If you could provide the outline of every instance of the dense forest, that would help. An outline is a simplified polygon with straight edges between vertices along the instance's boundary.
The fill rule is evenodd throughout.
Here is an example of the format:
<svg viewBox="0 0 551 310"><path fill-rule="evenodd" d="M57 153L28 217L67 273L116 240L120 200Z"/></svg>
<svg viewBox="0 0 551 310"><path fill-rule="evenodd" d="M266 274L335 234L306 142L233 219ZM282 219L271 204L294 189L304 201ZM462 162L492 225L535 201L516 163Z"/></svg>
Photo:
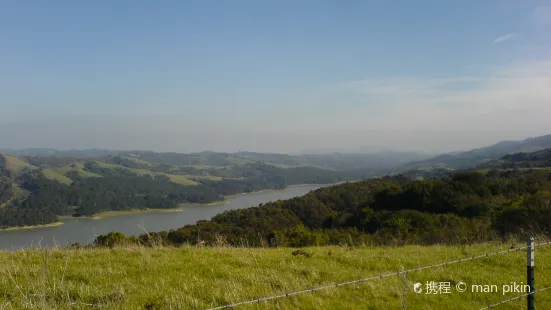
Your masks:
<svg viewBox="0 0 551 310"><path fill-rule="evenodd" d="M492 170L486 173L474 171L456 173L438 180L412 180L403 176L388 177L348 183L319 189L304 196L288 200L273 202L246 209L227 211L207 221L202 221L174 230L127 238L118 232L101 236L94 242L98 245L112 245L119 242L138 242L144 244L162 243L172 245L191 244L253 246L293 246L370 243L375 244L399 244L468 243L507 238L529 234L551 234L551 172L547 170Z"/></svg>

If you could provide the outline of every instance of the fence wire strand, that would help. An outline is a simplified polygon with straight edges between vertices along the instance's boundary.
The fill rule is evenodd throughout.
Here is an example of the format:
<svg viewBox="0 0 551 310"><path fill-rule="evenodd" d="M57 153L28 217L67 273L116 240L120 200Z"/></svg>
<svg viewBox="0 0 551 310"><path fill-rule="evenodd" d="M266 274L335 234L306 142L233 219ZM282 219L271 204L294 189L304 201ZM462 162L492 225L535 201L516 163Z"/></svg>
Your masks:
<svg viewBox="0 0 551 310"><path fill-rule="evenodd" d="M205 310L215 310L231 308L244 305L263 302L307 293L311 293L332 288L336 288L343 286L385 278L393 276L397 276L408 273L418 271L440 267L487 257L513 252L517 252L528 248L528 246L522 246L494 252L462 258L456 260L439 263L420 267L394 272L385 273L374 276L343 282L326 285L292 292L253 299L251 300L234 303L207 309ZM551 241L535 244L532 247L538 247L550 245Z"/></svg>
<svg viewBox="0 0 551 310"><path fill-rule="evenodd" d="M489 305L483 308L478 309L481 310L483 310L492 308L506 303L509 302L534 294L551 289L551 286L541 289L537 289L532 292L528 293L504 300L501 301L497 303Z"/></svg>

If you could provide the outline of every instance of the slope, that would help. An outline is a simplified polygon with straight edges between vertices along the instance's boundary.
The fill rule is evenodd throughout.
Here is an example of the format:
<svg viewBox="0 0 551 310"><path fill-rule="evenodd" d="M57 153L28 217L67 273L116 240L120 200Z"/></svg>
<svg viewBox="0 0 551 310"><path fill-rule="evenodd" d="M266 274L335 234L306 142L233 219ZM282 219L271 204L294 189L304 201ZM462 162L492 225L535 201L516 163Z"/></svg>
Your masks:
<svg viewBox="0 0 551 310"><path fill-rule="evenodd" d="M490 169L494 168L499 169L511 169L534 168L551 168L551 148L538 151L526 153L520 153L510 154L505 156L500 159L492 161L477 167L479 169Z"/></svg>
<svg viewBox="0 0 551 310"><path fill-rule="evenodd" d="M169 165L150 162L130 156L110 156L93 159L79 159L64 157L20 157L10 156L2 157L1 168L6 166L7 175L2 175L2 190L0 194L1 202L4 207L0 213L0 228L49 224L56 221L58 216L90 216L105 211L127 211L137 209L160 209L175 208L181 203L209 203L223 200L224 196L269 189L281 189L289 185L310 183L327 184L352 179L358 172L341 172L309 167L302 167L285 169L262 163L247 163L243 165L232 165L224 167L192 167L180 165ZM21 194L16 202L11 183L18 185L31 195L25 196Z"/></svg>
<svg viewBox="0 0 551 310"><path fill-rule="evenodd" d="M498 159L508 154L523 152L531 152L551 148L551 135L546 135L533 138L529 138L519 141L503 141L493 145L464 152L459 152L444 154L435 157L420 161L412 162L394 169L397 172L408 171L418 169L444 168L459 169L471 168L490 161Z"/></svg>
<svg viewBox="0 0 551 310"><path fill-rule="evenodd" d="M11 174L9 175L13 175L15 176L21 173L24 169L28 169L33 170L37 168L33 166L19 158L15 156L3 154L0 154L3 158L4 166L3 168Z"/></svg>

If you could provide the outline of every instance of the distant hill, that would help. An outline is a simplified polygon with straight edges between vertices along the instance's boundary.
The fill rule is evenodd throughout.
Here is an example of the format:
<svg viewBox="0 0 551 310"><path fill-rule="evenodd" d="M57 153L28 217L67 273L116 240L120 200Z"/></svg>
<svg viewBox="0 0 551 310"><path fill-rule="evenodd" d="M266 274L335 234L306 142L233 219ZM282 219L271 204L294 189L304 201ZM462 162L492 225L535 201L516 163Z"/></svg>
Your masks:
<svg viewBox="0 0 551 310"><path fill-rule="evenodd" d="M544 149L551 148L551 134L538 137L525 139L520 141L502 141L493 145L464 152L457 152L444 154L424 160L412 162L395 169L395 172L399 172L415 170L434 169L442 168L449 169L463 169L472 168L490 161L497 160L508 154L539 151Z"/></svg>
<svg viewBox="0 0 551 310"><path fill-rule="evenodd" d="M247 152L234 153L236 155L250 160L267 162L279 165L294 166L307 166L320 167L337 170L368 169L378 170L382 174L384 169L388 169L413 161L425 159L429 156L413 152L407 152L385 151L387 152L369 153L339 153L317 154L288 155L286 154L274 154Z"/></svg>
<svg viewBox="0 0 551 310"><path fill-rule="evenodd" d="M235 165L241 165L260 162L277 166L281 168L300 167L314 167L335 170L372 169L387 169L410 162L426 159L429 155L412 152L399 152L389 151L374 153L336 153L292 155L276 153L240 152L232 153L214 152L208 151L193 153L161 152L145 151L127 151L103 149L63 150L44 148L30 148L26 149L0 149L0 153L37 159L42 157L83 159L101 158L110 156L129 157L138 160L157 164L218 167L229 167Z"/></svg>
<svg viewBox="0 0 551 310"><path fill-rule="evenodd" d="M102 149L95 149L73 150L60 150L49 148L36 148L16 149L0 148L0 153L19 156L50 157L48 156L65 157L76 157L78 158L95 157L113 155L117 155L125 153L125 151L112 150Z"/></svg>
<svg viewBox="0 0 551 310"><path fill-rule="evenodd" d="M506 155L500 159L491 161L485 164L477 166L477 169L490 169L494 168L499 169L510 169L533 168L547 168L551 167L551 148L547 148L539 151L526 153L525 152Z"/></svg>
<svg viewBox="0 0 551 310"><path fill-rule="evenodd" d="M115 155L100 156L104 151L76 153L92 157L45 156L40 155L56 153L53 150L35 150L22 152L33 156L10 155L0 153L0 229L8 227L49 224L58 220L58 216L90 216L104 211L117 210L177 208L180 203L210 203L223 200L224 196L268 189L280 189L297 184L329 184L349 180L355 180L373 177L372 172L363 169L339 170L308 166L281 165L259 161L231 154L209 152L189 154L144 152L120 152Z"/></svg>

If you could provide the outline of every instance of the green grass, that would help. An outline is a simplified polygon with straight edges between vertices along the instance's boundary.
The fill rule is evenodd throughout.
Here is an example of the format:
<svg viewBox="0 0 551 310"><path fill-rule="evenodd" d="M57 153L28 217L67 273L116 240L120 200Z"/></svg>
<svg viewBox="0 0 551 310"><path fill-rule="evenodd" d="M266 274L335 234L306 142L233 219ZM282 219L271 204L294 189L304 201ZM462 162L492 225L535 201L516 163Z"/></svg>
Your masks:
<svg viewBox="0 0 551 310"><path fill-rule="evenodd" d="M128 169L124 167L119 165L108 163L96 160L93 162L95 163L100 167L110 169L120 169L118 168Z"/></svg>
<svg viewBox="0 0 551 310"><path fill-rule="evenodd" d="M85 170L83 163L75 163L58 168L47 168L42 170L43 174L49 179L58 181L64 184L71 184L72 180L66 176L67 173L75 171L79 176L84 178L91 177L102 177L101 175L90 172Z"/></svg>
<svg viewBox="0 0 551 310"><path fill-rule="evenodd" d="M69 172L76 171L80 177L102 177L101 175L97 174L87 171L84 169L84 165L81 163L76 163L68 165L58 168L54 168L50 169L60 174L65 175Z"/></svg>
<svg viewBox="0 0 551 310"><path fill-rule="evenodd" d="M177 171L181 169L182 168L194 168L198 170L215 169L220 168L222 167L216 166L208 166L202 165L198 164L200 165L173 165L169 168L169 172L173 171Z"/></svg>
<svg viewBox="0 0 551 310"><path fill-rule="evenodd" d="M333 171L337 171L336 169L328 167L325 167L317 165L290 165L282 164L278 163L264 162L265 164L273 166L280 168L286 169L297 168L315 168Z"/></svg>
<svg viewBox="0 0 551 310"><path fill-rule="evenodd" d="M199 184L198 183L198 182L191 180L188 176L184 175L177 175L161 173L153 172L145 169L131 168L124 168L139 175L148 175L152 176L163 175L167 176L170 180L171 182L187 186L191 186Z"/></svg>
<svg viewBox="0 0 551 310"><path fill-rule="evenodd" d="M66 176L55 171L56 170L50 169L43 169L42 172L46 178L60 182L60 183L68 185L72 183L72 180Z"/></svg>
<svg viewBox="0 0 551 310"><path fill-rule="evenodd" d="M128 160L132 161L136 163L145 165L149 166L153 166L155 164L151 164L153 163L141 159L136 157L128 156L124 156L121 158L124 158Z"/></svg>
<svg viewBox="0 0 551 310"><path fill-rule="evenodd" d="M171 182L187 186L191 186L199 184L197 182L192 180L191 177L195 177L197 176L177 175L169 174L154 172L146 169L134 168L129 168L118 165L97 161L95 162L101 167L109 169L125 169L139 175L148 175L152 176L163 175L167 176Z"/></svg>
<svg viewBox="0 0 551 310"><path fill-rule="evenodd" d="M226 159L231 163L234 165L244 165L252 162L254 161L249 160L249 159L237 156L229 155Z"/></svg>
<svg viewBox="0 0 551 310"><path fill-rule="evenodd" d="M128 168L121 166L117 166L117 168L120 168L128 170L139 175L148 175L153 176L158 175L163 173L161 173L153 172L149 170L145 169L137 168Z"/></svg>
<svg viewBox="0 0 551 310"><path fill-rule="evenodd" d="M204 175L187 175L185 176L189 178L200 179L205 179L215 181L220 181L224 178L218 176ZM228 179L230 179L229 177Z"/></svg>
<svg viewBox="0 0 551 310"><path fill-rule="evenodd" d="M184 175L172 175L166 174L166 176L168 176L171 182L183 185L190 186L194 185L198 185L199 183L190 179L189 178L188 176Z"/></svg>
<svg viewBox="0 0 551 310"><path fill-rule="evenodd" d="M17 157L9 155L3 154L1 156L3 156L5 160L5 169L9 171L11 173L15 175L19 174L19 172L25 168L37 169L37 167L33 166Z"/></svg>
<svg viewBox="0 0 551 310"><path fill-rule="evenodd" d="M287 169L300 167L301 166L295 165L290 165L275 163L268 162L264 162L265 164L273 166L280 168Z"/></svg>
<svg viewBox="0 0 551 310"><path fill-rule="evenodd" d="M324 285L452 260L463 257L509 248L508 244L484 244L472 246L457 246L355 247L320 247L303 249L313 254L313 257L293 256L288 248L266 249L226 248L149 248L82 249L24 250L16 252L0 252L0 308L11 309L33 308L52 309L85 309L93 307L108 309L201 309ZM430 281L475 284L494 284L500 287L511 282L526 282L526 253L521 251L464 262L442 267L409 273L406 278L406 301L408 309L476 309L518 295L497 293L459 293L453 289L451 294L434 295L416 294L412 291L413 283ZM389 277L275 300L264 303L242 306L236 309L400 309L402 304L403 284L401 277ZM542 288L551 285L551 247L536 248L536 287ZM551 309L551 290L536 295L537 309ZM499 309L519 309L525 307L526 300L522 299L502 305Z"/></svg>

